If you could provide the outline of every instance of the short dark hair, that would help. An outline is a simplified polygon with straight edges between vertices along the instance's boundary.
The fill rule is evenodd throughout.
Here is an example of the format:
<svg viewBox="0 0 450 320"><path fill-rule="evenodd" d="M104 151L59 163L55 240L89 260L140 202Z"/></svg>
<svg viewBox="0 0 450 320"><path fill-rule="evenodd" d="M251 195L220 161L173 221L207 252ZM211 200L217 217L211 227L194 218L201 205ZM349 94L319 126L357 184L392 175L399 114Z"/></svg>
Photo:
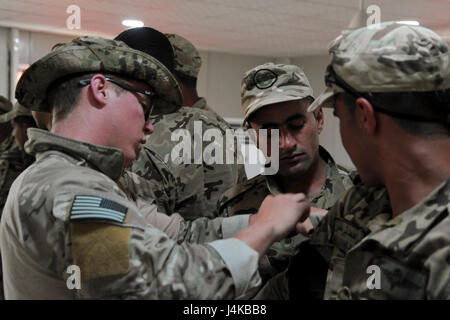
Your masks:
<svg viewBox="0 0 450 320"><path fill-rule="evenodd" d="M81 91L83 86L79 84L80 80L88 79L99 73L92 73L72 75L68 78L64 78L55 82L48 90L47 97L47 102L53 111L54 121L60 121L67 117L74 109L78 102ZM114 85L114 89L119 95L123 90L120 86ZM104 74L105 77L114 77L118 78L119 76L108 74Z"/></svg>
<svg viewBox="0 0 450 320"><path fill-rule="evenodd" d="M442 119L442 121L425 121L410 119L399 117L392 117L406 132L423 137L427 137L437 135L450 135L450 123L444 123L450 114L450 89L440 91L416 92L401 92L371 93L372 97L367 100L376 108L378 104L379 106L400 114L412 115L424 118L422 119L433 118ZM353 114L355 108L356 98L348 93L344 93L339 95L341 95L345 104Z"/></svg>
<svg viewBox="0 0 450 320"><path fill-rule="evenodd" d="M181 83L187 87L192 89L196 89L197 83L197 78L196 78L189 76L177 71L174 72L174 73L180 81Z"/></svg>

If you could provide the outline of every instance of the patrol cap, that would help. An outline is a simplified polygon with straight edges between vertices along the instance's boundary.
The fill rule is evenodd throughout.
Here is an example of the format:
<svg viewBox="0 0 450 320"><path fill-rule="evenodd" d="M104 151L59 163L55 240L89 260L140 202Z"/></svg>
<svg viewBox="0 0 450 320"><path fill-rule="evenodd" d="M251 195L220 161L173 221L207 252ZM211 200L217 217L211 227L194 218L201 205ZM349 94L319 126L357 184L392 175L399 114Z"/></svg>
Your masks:
<svg viewBox="0 0 450 320"><path fill-rule="evenodd" d="M0 114L6 113L10 111L12 108L12 104L8 99L3 96L0 96Z"/></svg>
<svg viewBox="0 0 450 320"><path fill-rule="evenodd" d="M95 72L116 74L147 83L156 92L155 107L160 104L182 106L182 94L175 79L167 68L156 59L146 53L132 49L122 42L98 37L86 36L74 39L70 42L59 45L51 52L31 65L23 74L18 83L16 90L16 99L25 107L35 111L52 112L46 101L48 90L53 83L68 76Z"/></svg>
<svg viewBox="0 0 450 320"><path fill-rule="evenodd" d="M13 106L12 110L6 113L0 115L0 123L5 123L10 121L20 116L25 116L32 117L31 111L28 109L24 107L17 102Z"/></svg>
<svg viewBox="0 0 450 320"><path fill-rule="evenodd" d="M246 72L241 83L241 100L244 116L244 125L250 115L265 106L277 103L302 99L308 97L313 97L313 91L307 78L303 71L300 67L293 65L275 64L271 62L256 67Z"/></svg>
<svg viewBox="0 0 450 320"><path fill-rule="evenodd" d="M329 49L330 61L325 78L327 87L307 111L312 111L319 107L331 107L331 97L340 92L344 92L342 86L337 85L333 78L337 78L341 80L356 92L367 93L394 92L422 92L442 90L450 88L449 50L447 45L443 39L433 31L423 27L403 24L395 22L387 22L361 28L346 35L341 35L332 42Z"/></svg>
<svg viewBox="0 0 450 320"><path fill-rule="evenodd" d="M200 55L197 49L191 42L184 38L176 34L166 34L166 36L170 42L173 48L174 54L174 67L175 71L190 77L197 78L199 73L202 62Z"/></svg>

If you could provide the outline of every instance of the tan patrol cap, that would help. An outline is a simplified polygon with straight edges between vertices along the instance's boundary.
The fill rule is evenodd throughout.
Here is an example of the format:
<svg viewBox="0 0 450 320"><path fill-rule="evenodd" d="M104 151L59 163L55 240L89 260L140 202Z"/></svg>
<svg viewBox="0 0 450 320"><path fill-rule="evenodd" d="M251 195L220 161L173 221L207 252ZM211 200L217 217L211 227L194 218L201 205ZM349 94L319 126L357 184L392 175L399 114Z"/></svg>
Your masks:
<svg viewBox="0 0 450 320"><path fill-rule="evenodd" d="M295 65L275 64L271 62L256 67L246 72L241 83L241 103L244 115L244 125L250 115L265 106L277 103L302 99L309 96L313 98L313 91L305 74L301 68Z"/></svg>
<svg viewBox="0 0 450 320"><path fill-rule="evenodd" d="M195 78L197 78L199 73L202 62L200 55L197 49L191 42L184 38L176 34L166 34L166 36L170 42L173 48L174 54L174 67L175 71L188 76Z"/></svg>
<svg viewBox="0 0 450 320"><path fill-rule="evenodd" d="M8 112L0 115L0 123L5 123L10 121L20 116L27 116L32 117L31 111L28 109L24 107L17 102L16 102L14 106L11 111Z"/></svg>

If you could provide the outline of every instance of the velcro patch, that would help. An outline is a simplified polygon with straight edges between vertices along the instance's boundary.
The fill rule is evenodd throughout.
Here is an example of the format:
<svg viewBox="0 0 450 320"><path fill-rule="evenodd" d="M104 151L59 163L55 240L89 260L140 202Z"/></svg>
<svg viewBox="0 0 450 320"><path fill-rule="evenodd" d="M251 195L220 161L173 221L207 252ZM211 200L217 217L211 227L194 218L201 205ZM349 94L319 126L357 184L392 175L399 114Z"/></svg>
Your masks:
<svg viewBox="0 0 450 320"><path fill-rule="evenodd" d="M123 223L126 217L126 213L128 208L118 203L111 200L99 197L91 196L75 196L72 205L70 212L70 220L97 219L107 220L111 220L116 222Z"/></svg>

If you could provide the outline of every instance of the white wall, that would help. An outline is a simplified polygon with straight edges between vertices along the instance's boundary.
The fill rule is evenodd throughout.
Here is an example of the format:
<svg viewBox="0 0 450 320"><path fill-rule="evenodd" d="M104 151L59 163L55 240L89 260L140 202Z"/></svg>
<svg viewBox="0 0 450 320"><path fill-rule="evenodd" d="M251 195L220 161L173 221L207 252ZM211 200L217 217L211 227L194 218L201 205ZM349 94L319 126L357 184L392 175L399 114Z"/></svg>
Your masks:
<svg viewBox="0 0 450 320"><path fill-rule="evenodd" d="M320 142L330 153L338 164L353 168L355 167L343 146L339 130L339 120L333 116L331 109L324 109L324 114L325 118L324 125L324 129L320 136ZM319 55L317 56L306 56L293 58L291 63L301 67L307 76L313 89L314 95L316 97L325 89L324 78L325 70L329 62L329 58L328 55Z"/></svg>
<svg viewBox="0 0 450 320"><path fill-rule="evenodd" d="M9 29L6 28L0 28L0 95L9 98L9 84L8 86L9 80L8 54Z"/></svg>
<svg viewBox="0 0 450 320"><path fill-rule="evenodd" d="M49 34L38 32L20 31L19 36L20 40L20 44L19 51L20 52L19 63L26 64L30 64L34 62L50 52L53 46L58 43L62 43L70 41L74 37L51 34Z"/></svg>
<svg viewBox="0 0 450 320"><path fill-rule="evenodd" d="M199 95L206 97L211 108L224 117L237 118L243 118L240 99L240 84L245 72L263 63L274 60L273 58L267 57L238 55L212 52L201 52L202 61L202 66L198 80L198 87Z"/></svg>

